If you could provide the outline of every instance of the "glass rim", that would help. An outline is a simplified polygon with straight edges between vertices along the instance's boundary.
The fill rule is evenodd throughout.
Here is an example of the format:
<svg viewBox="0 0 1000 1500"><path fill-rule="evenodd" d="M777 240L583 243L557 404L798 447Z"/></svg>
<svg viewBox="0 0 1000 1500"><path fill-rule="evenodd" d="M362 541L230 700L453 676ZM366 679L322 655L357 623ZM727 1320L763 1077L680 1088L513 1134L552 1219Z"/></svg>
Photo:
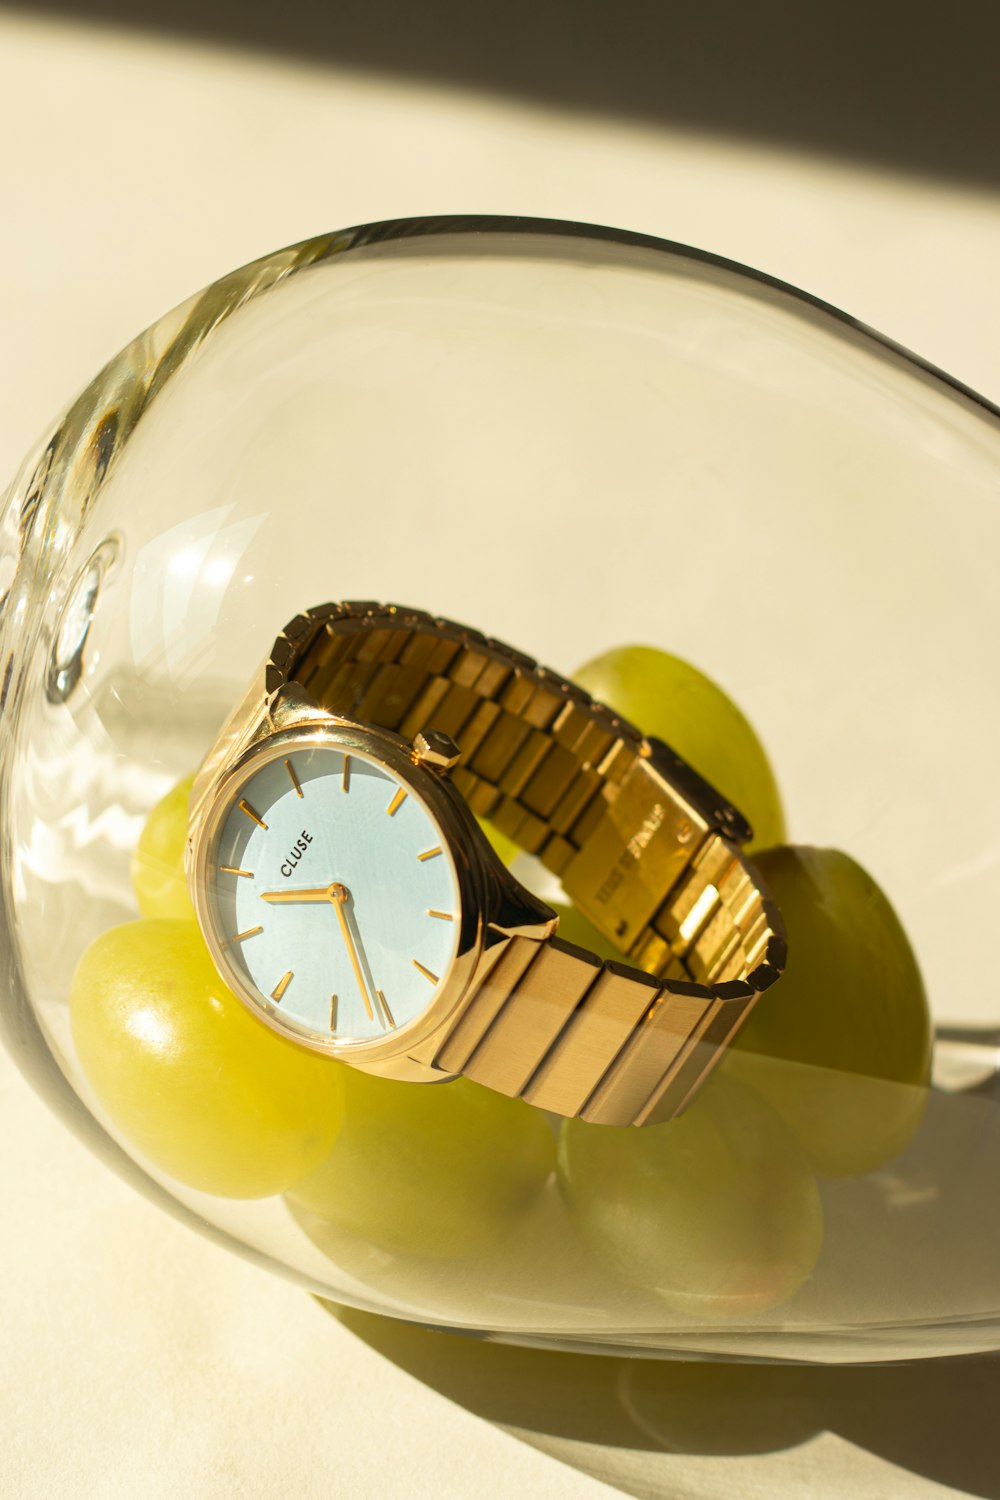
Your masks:
<svg viewBox="0 0 1000 1500"><path fill-rule="evenodd" d="M1000 420L1000 402L995 402L942 367L835 304L796 285L736 259L682 242L644 232L586 221L523 215L502 215L457 213L370 221L297 242L247 264L259 265L279 255L328 241L330 254L402 242L415 242L449 235L468 236L502 235L586 241L655 252L664 257L722 272L740 282L790 301L800 314L812 312L833 323L840 331L854 333L923 374L928 375L972 403L990 417ZM307 264L315 264L328 257L321 254Z"/></svg>

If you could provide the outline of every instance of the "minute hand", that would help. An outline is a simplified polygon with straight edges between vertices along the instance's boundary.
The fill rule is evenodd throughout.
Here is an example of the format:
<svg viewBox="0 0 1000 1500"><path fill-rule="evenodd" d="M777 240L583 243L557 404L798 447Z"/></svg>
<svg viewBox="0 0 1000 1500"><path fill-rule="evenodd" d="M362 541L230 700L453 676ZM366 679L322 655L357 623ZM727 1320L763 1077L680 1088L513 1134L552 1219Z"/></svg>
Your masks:
<svg viewBox="0 0 1000 1500"><path fill-rule="evenodd" d="M344 907L348 894L344 886L335 882L328 890L328 896L334 904L340 926L369 1020L374 1019L374 1013L359 961L355 945L347 919Z"/></svg>

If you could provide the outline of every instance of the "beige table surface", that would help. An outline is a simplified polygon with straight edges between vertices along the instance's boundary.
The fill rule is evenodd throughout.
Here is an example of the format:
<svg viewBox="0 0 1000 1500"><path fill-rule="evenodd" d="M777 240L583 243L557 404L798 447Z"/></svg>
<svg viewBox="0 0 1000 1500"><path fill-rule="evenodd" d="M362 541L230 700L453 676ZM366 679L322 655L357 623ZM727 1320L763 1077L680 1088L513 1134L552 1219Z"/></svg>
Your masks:
<svg viewBox="0 0 1000 1500"><path fill-rule="evenodd" d="M996 1423L1000 1362L982 1360L864 1372L655 1366L491 1348L353 1315L339 1320L306 1296L174 1223L101 1167L38 1101L5 1057L0 1057L0 1320L0 1496L23 1497L438 1496L831 1496L1000 1495ZM469 211L522 213L618 224L706 247L786 278L844 307L998 400L1000 392L1000 200L995 196L727 141L572 116L478 96L41 20L0 10L0 471L6 475L65 399L142 326L213 277L274 247L340 225L411 214Z"/></svg>

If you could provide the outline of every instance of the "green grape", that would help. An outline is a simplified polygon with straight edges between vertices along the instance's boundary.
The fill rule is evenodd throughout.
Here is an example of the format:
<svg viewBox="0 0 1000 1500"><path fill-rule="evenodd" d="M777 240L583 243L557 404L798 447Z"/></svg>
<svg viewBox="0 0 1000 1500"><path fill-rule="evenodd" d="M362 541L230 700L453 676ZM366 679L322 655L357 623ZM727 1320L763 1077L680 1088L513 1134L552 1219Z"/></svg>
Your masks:
<svg viewBox="0 0 1000 1500"><path fill-rule="evenodd" d="M132 881L141 913L148 917L195 918L184 872L184 854L188 831L188 802L194 778L193 773L177 783L152 809L141 832L131 865Z"/></svg>
<svg viewBox="0 0 1000 1500"><path fill-rule="evenodd" d="M763 994L737 1038L726 1065L763 1092L795 1132L815 1170L830 1177L869 1173L899 1153L914 1135L924 1111L932 1045L930 1017L920 971L906 935L888 899L868 873L848 855L836 850L789 846L763 852L755 861L781 912L788 933L789 963L781 980Z"/></svg>
<svg viewBox="0 0 1000 1500"><path fill-rule="evenodd" d="M336 1138L343 1112L342 1065L286 1040L259 1021L221 981L195 922L167 918L143 918L106 930L82 953L70 986L72 1036L83 1071L111 1121L126 1139L160 1169L189 1186L226 1197L253 1198L279 1193L315 1169L327 1156Z"/></svg>
<svg viewBox="0 0 1000 1500"><path fill-rule="evenodd" d="M718 685L684 660L653 647L635 645L614 648L591 660L573 674L574 680L646 734L663 739L733 803L747 818L755 831L751 849L770 847L785 839L785 824L779 792L768 757L757 735L738 707Z"/></svg>
<svg viewBox="0 0 1000 1500"><path fill-rule="evenodd" d="M817 1185L802 1152L776 1112L749 1087L716 1074L684 1114L666 1123L638 1128L595 1125L576 1119L564 1121L558 1147L558 1180L574 1225L591 1250L622 1278L655 1294L675 1310L700 1319L738 1317L774 1307L789 1299L813 1271L823 1243L823 1217Z"/></svg>
<svg viewBox="0 0 1000 1500"><path fill-rule="evenodd" d="M554 1164L554 1141L544 1113L462 1078L440 1084L391 1081L350 1068L346 1069L344 1126L326 1163L287 1196L293 1211L322 1249L326 1225L333 1239L348 1234L386 1251L424 1257L457 1258L476 1254L510 1231L533 1202Z"/></svg>

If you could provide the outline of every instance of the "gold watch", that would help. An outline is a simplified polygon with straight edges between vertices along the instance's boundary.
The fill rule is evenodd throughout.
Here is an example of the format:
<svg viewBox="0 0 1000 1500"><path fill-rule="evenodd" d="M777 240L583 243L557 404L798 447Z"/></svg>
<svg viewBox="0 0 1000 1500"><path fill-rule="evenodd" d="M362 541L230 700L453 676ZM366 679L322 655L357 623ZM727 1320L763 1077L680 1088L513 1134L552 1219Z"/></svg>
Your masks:
<svg viewBox="0 0 1000 1500"><path fill-rule="evenodd" d="M206 758L192 787L186 868L196 913L220 975L252 1011L287 1038L386 1077L432 1082L460 1074L560 1115L620 1126L659 1122L682 1111L723 1053L762 991L780 977L786 950L780 916L740 847L752 834L743 816L663 742L645 736L578 687L499 641L421 610L368 602L327 603L297 616L285 627ZM484 818L558 877L569 899L627 959L611 962L559 938L557 914L513 876L494 852L476 818Z"/></svg>

